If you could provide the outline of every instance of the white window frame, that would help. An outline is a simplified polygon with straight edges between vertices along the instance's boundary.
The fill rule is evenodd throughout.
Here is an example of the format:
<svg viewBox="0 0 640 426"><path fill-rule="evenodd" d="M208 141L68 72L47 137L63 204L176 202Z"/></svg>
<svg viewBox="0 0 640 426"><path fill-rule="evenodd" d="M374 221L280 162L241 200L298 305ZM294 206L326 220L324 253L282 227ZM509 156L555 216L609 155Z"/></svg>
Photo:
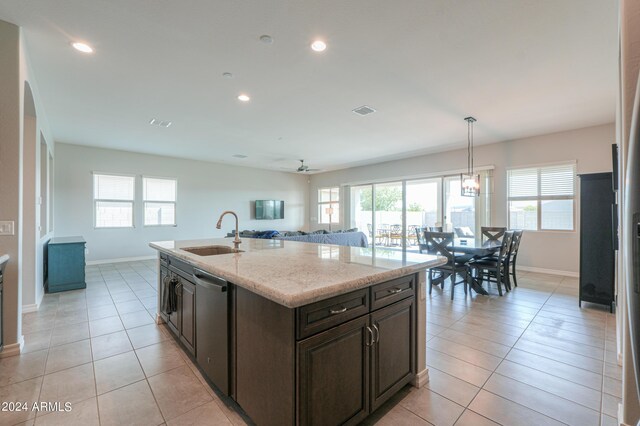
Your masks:
<svg viewBox="0 0 640 426"><path fill-rule="evenodd" d="M92 171L92 187L93 209L93 226L95 230L112 229L130 229L135 228L135 210L136 188L136 174L114 173ZM133 196L132 200L112 199L101 199L96 198L95 187L95 177L98 175L124 177L133 178ZM97 202L122 202L131 203L132 217L131 226L97 226Z"/></svg>
<svg viewBox="0 0 640 426"><path fill-rule="evenodd" d="M506 207L507 221L509 229L511 229L511 219L510 202L515 201L536 201L537 224L536 229L525 229L526 232L541 232L564 233L573 233L577 232L576 224L577 214L576 207L577 185L577 180L576 176L577 170L577 164L575 160L569 162L565 162L541 164L518 166L519 167L510 167L506 169L506 199L507 197ZM540 196L541 177L541 169L556 166L564 166L572 166L574 174L573 187L573 195L559 196ZM572 229L542 229L542 201L549 201L552 200L572 200ZM509 197L509 187L510 171L522 169L537 169L537 196Z"/></svg>
<svg viewBox="0 0 640 426"><path fill-rule="evenodd" d="M165 177L142 175L142 205L143 203L142 217L143 227L177 227L177 211L178 189L178 179L174 177ZM149 200L145 199L145 179L171 180L175 182L175 201L159 201ZM145 215L146 207L147 203L157 203L174 204L174 224L162 224L152 225L146 224L145 219Z"/></svg>
<svg viewBox="0 0 640 426"><path fill-rule="evenodd" d="M340 186L331 186L327 187L318 188L318 194L317 192L318 202L317 200L318 208L318 225L331 225L340 223L340 216L342 213ZM322 209L336 204L338 205L339 213L331 216L331 222L324 222L323 219ZM321 195L322 191L327 191L325 190L329 190L330 197L330 201L322 201ZM338 194L338 200L333 201L332 196L335 190Z"/></svg>

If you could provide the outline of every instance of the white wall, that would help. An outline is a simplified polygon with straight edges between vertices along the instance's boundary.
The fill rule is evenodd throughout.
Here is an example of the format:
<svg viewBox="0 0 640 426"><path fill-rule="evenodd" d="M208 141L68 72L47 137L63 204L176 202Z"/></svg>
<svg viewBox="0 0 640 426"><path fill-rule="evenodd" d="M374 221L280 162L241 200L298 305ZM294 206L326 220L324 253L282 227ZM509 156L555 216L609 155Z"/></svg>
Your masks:
<svg viewBox="0 0 640 426"><path fill-rule="evenodd" d="M506 179L506 168L573 160L577 161L577 174L610 171L612 167L611 152L611 144L615 143L615 127L613 123L604 125L546 135L475 147L475 166L495 166L491 221L493 226L507 226ZM400 160L312 175L310 189L310 230L320 227L317 223L317 192L318 188L345 184L384 180L393 180L404 177L466 169L466 150L456 150ZM552 270L578 273L579 249L579 232L543 232L526 232L522 242L518 260L520 265ZM575 225L578 230L579 220ZM579 199L575 205L579 207ZM349 195L343 193L343 198ZM342 224L333 226L339 228Z"/></svg>
<svg viewBox="0 0 640 426"><path fill-rule="evenodd" d="M9 254L11 258L5 272L2 315L3 341L4 347L1 356L18 354L22 340L21 317L23 304L34 310L42 297L42 246L47 237L41 238L36 229L38 225L39 168L37 167L40 150L40 134L48 141L52 141L45 113L40 101L39 91L30 64L24 39L19 27L7 22L0 21L0 88L0 200L0 220L14 221L15 225L15 234L10 236L0 236L0 254ZM28 84L30 91L25 90Z"/></svg>
<svg viewBox="0 0 640 426"><path fill-rule="evenodd" d="M306 229L308 190L307 177L294 174L129 152L56 143L54 228L57 236L81 235L86 239L88 251L87 260L103 260L153 255L154 251L147 246L151 241L222 237L235 226L232 216L226 216L221 230L216 230L215 226L219 216L224 210L233 210L239 214L240 229L260 229L293 230ZM136 175L135 229L93 229L92 175L93 171ZM141 175L157 177L169 177L178 179L176 227L143 227L142 222L142 190ZM259 199L285 200L285 218L281 220L252 220L253 215L251 202Z"/></svg>

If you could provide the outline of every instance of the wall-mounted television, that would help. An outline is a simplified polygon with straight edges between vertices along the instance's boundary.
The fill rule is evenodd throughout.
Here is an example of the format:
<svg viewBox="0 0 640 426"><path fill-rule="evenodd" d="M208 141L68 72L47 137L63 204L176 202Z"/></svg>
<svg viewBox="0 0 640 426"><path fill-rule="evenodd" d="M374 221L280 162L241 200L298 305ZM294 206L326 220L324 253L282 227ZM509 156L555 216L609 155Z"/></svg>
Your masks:
<svg viewBox="0 0 640 426"><path fill-rule="evenodd" d="M284 201L276 200L255 200L255 220L265 220L284 219Z"/></svg>

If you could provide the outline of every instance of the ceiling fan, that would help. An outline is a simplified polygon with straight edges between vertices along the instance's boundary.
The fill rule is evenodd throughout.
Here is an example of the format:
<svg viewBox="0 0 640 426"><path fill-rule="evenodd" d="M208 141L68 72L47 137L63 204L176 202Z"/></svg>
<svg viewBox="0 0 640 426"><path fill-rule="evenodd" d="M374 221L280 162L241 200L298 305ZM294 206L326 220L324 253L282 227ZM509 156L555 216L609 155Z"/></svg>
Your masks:
<svg viewBox="0 0 640 426"><path fill-rule="evenodd" d="M301 164L296 170L296 171L301 173L308 172L320 171L320 169L309 168L308 166L304 164L304 160L303 159L299 160L301 163Z"/></svg>

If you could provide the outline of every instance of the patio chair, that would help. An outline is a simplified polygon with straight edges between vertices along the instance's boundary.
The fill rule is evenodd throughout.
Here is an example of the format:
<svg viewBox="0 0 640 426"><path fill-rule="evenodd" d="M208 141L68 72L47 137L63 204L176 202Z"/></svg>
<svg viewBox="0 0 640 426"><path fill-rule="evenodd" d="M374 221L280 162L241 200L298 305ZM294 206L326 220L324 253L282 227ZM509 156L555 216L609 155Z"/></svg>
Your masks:
<svg viewBox="0 0 640 426"><path fill-rule="evenodd" d="M457 237L460 238L474 238L475 236L473 232L469 227L465 226L466 227L454 227L454 231Z"/></svg>

